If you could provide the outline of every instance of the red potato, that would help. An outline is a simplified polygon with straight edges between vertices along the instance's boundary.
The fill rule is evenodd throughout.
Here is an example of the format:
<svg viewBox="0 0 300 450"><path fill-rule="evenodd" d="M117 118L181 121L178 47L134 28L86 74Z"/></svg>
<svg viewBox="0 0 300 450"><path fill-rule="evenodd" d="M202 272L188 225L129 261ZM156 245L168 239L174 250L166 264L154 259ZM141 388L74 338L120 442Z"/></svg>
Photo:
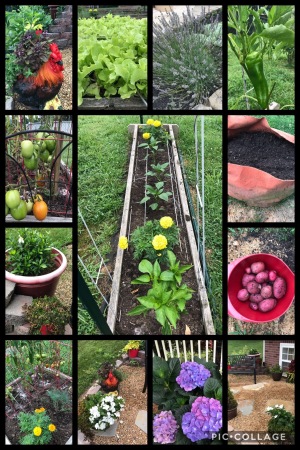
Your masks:
<svg viewBox="0 0 300 450"><path fill-rule="evenodd" d="M247 291L251 294L258 294L260 292L260 288L258 283L255 281L250 281L250 282L246 284L248 285L246 287Z"/></svg>
<svg viewBox="0 0 300 450"><path fill-rule="evenodd" d="M262 262L256 262L251 264L251 271L253 274L257 274L264 271L265 269L265 264Z"/></svg>
<svg viewBox="0 0 300 450"><path fill-rule="evenodd" d="M265 270L263 271L258 273L255 278L255 281L259 283L263 283L267 281L269 278L269 271Z"/></svg>
<svg viewBox="0 0 300 450"><path fill-rule="evenodd" d="M254 303L258 303L262 301L263 300L263 296L262 298L261 294L257 293L259 294L251 294L249 298L250 302Z"/></svg>
<svg viewBox="0 0 300 450"><path fill-rule="evenodd" d="M237 296L238 300L243 301L243 302L248 300L249 298L249 294L247 290L247 289L244 288L244 289L239 290L237 294Z"/></svg>
<svg viewBox="0 0 300 450"><path fill-rule="evenodd" d="M257 303L250 302L249 305L249 306L252 310L257 311L259 308Z"/></svg>
<svg viewBox="0 0 300 450"><path fill-rule="evenodd" d="M244 287L248 286L247 285L250 281L254 281L255 279L255 275L251 274L244 274L242 278L242 286Z"/></svg>
<svg viewBox="0 0 300 450"><path fill-rule="evenodd" d="M273 291L272 286L268 285L269 286L266 286L262 288L260 293L261 295L264 299L271 298L273 295Z"/></svg>
<svg viewBox="0 0 300 450"><path fill-rule="evenodd" d="M272 298L267 298L269 299L265 299L259 303L258 304L258 310L262 312L268 312L274 309L277 303L276 299Z"/></svg>
<svg viewBox="0 0 300 450"><path fill-rule="evenodd" d="M274 296L276 299L280 299L285 295L286 291L286 283L285 279L281 277L277 277L274 282L273 285L273 290Z"/></svg>
<svg viewBox="0 0 300 450"><path fill-rule="evenodd" d="M270 272L269 270L269 281L274 282L276 280L277 276L277 272L275 270L271 270Z"/></svg>
<svg viewBox="0 0 300 450"><path fill-rule="evenodd" d="M245 270L246 273L249 274L251 273L251 268L249 267L248 266Z"/></svg>

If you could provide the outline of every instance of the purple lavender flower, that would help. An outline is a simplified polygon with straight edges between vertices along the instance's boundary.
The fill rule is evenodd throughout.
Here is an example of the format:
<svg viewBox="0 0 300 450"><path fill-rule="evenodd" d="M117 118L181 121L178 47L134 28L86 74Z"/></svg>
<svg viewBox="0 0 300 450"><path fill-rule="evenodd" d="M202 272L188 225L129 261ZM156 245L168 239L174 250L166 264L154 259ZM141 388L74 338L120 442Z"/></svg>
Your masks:
<svg viewBox="0 0 300 450"><path fill-rule="evenodd" d="M176 379L176 381L180 386L182 388L186 391L190 391L198 387L203 387L206 380L208 378L211 376L210 371L201 364L194 362L186 362L181 364L181 370L179 375Z"/></svg>
<svg viewBox="0 0 300 450"><path fill-rule="evenodd" d="M212 398L202 397L198 397L192 404L191 412L184 414L182 418L182 429L184 434L193 442L204 439L212 439L212 432L218 432L222 426L222 404L217 400Z"/></svg>
<svg viewBox="0 0 300 450"><path fill-rule="evenodd" d="M154 441L161 444L170 444L175 442L177 430L179 427L171 411L162 411L154 417L153 423L153 427Z"/></svg>

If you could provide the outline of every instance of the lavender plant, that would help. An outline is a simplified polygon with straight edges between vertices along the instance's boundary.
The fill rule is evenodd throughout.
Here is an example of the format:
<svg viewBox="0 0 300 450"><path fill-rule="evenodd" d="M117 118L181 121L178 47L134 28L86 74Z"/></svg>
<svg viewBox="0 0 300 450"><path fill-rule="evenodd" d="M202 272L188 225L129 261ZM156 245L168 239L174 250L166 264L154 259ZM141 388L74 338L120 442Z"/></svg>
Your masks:
<svg viewBox="0 0 300 450"><path fill-rule="evenodd" d="M160 109L190 109L200 103L205 103L210 95L217 89L222 86L222 25L218 21L218 16L212 18L209 24L205 24L203 17L194 17L191 11L187 5L187 13L180 19L177 13L173 11L168 15L168 20L162 16L157 24L153 23L153 67L154 89L154 106L156 101L161 102Z"/></svg>

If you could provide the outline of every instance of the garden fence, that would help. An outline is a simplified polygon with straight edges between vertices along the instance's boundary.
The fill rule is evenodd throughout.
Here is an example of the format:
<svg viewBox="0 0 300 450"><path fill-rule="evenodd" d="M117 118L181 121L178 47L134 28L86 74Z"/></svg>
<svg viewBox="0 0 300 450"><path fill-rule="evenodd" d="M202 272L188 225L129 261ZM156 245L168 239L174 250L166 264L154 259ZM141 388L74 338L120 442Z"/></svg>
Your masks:
<svg viewBox="0 0 300 450"><path fill-rule="evenodd" d="M155 340L154 343L153 353L160 357L164 357L165 361L170 358L177 357L182 361L194 361L194 356L198 356L199 358L203 358L207 361L212 361L222 368L223 354L223 342L220 340Z"/></svg>

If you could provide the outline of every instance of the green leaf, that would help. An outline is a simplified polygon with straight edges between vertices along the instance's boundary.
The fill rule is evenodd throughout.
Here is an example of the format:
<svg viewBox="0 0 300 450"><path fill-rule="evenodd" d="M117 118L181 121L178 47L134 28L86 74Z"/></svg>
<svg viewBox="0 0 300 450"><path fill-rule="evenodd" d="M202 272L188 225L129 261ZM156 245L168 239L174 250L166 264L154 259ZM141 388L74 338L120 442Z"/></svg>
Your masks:
<svg viewBox="0 0 300 450"><path fill-rule="evenodd" d="M169 195L167 193L163 193L159 195L159 199L160 198L165 201L169 201L168 200Z"/></svg>
<svg viewBox="0 0 300 450"><path fill-rule="evenodd" d="M156 310L161 307L160 306L160 305L154 297L148 296L144 296L142 297L138 297L138 300L141 304L149 309L153 309Z"/></svg>
<svg viewBox="0 0 300 450"><path fill-rule="evenodd" d="M166 314L165 307L162 306L155 311L156 316L156 320L163 326L164 326L166 319Z"/></svg>
<svg viewBox="0 0 300 450"><path fill-rule="evenodd" d="M150 205L150 207L152 210L156 210L158 207L158 203L154 203Z"/></svg>
<svg viewBox="0 0 300 450"><path fill-rule="evenodd" d="M139 315L143 313L146 313L148 310L148 308L143 305L140 305L134 308L130 311L127 314L127 315L132 316Z"/></svg>
<svg viewBox="0 0 300 450"><path fill-rule="evenodd" d="M140 204L144 204L145 203L149 200L150 200L150 197L146 196L140 201Z"/></svg>
<svg viewBox="0 0 300 450"><path fill-rule="evenodd" d="M171 269L175 264L176 262L176 257L174 253L172 251L168 250L167 253L170 264Z"/></svg>
<svg viewBox="0 0 300 450"><path fill-rule="evenodd" d="M172 281L174 280L174 276L173 272L169 271L163 271L160 276L160 280L165 281Z"/></svg>
<svg viewBox="0 0 300 450"><path fill-rule="evenodd" d="M205 397L211 398L211 397L215 398L216 393L220 385L219 381L213 378L208 378L205 382L203 388L203 392Z"/></svg>
<svg viewBox="0 0 300 450"><path fill-rule="evenodd" d="M153 357L153 375L160 378L164 379L168 379L169 367L167 362L162 358L155 355Z"/></svg>
<svg viewBox="0 0 300 450"><path fill-rule="evenodd" d="M159 278L161 273L161 269L158 261L156 260L153 267L153 274L155 279L158 279Z"/></svg>
<svg viewBox="0 0 300 450"><path fill-rule="evenodd" d="M145 274L140 276L134 280L131 281L131 284L140 284L149 283L151 279L150 276L150 275Z"/></svg>
<svg viewBox="0 0 300 450"><path fill-rule="evenodd" d="M169 377L170 381L176 382L176 379L179 375L181 368L181 366L179 358L171 358L167 361L169 368L170 373Z"/></svg>
<svg viewBox="0 0 300 450"><path fill-rule="evenodd" d="M141 261L138 267L139 271L143 273L147 273L151 275L153 274L153 270L154 268L151 262L145 259Z"/></svg>
<svg viewBox="0 0 300 450"><path fill-rule="evenodd" d="M289 45L294 45L295 39L295 34L293 30L289 29L283 25L282 24L280 25L276 25L267 29L266 29L259 35L262 37L275 40L279 42L283 42Z"/></svg>
<svg viewBox="0 0 300 450"><path fill-rule="evenodd" d="M162 188L164 186L164 182L162 180L161 182L157 182L155 185L158 190Z"/></svg>
<svg viewBox="0 0 300 450"><path fill-rule="evenodd" d="M177 445L185 446L186 445L190 446L191 445L191 441L187 437L182 431L183 430L179 429L176 434L176 440L174 444ZM188 412L187 410L186 412Z"/></svg>
<svg viewBox="0 0 300 450"><path fill-rule="evenodd" d="M176 307L167 306L165 312L168 319L174 328L175 330L176 328L176 324L179 317Z"/></svg>

